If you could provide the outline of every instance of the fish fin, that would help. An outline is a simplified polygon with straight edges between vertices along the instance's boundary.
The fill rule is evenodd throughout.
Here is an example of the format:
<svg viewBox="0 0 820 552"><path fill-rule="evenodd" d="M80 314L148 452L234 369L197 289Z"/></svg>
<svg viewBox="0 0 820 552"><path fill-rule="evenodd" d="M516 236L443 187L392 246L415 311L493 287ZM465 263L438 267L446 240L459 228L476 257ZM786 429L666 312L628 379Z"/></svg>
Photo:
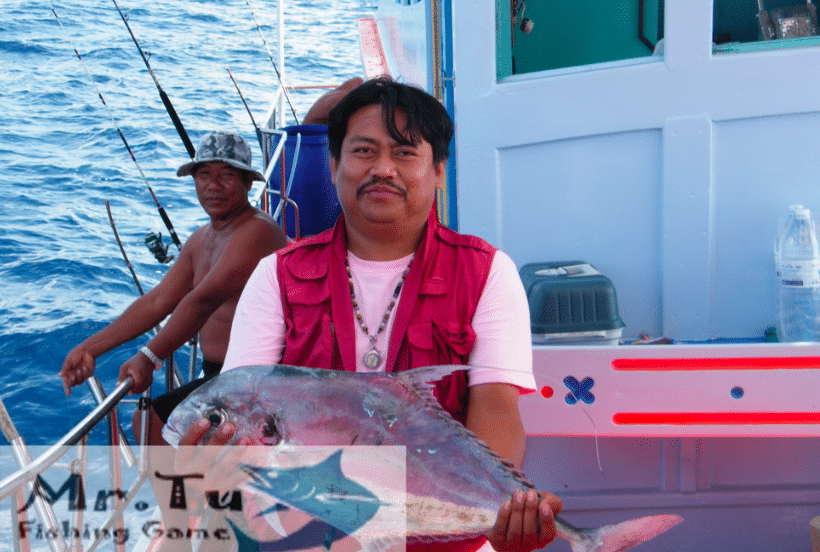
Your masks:
<svg viewBox="0 0 820 552"><path fill-rule="evenodd" d="M390 377L394 377L403 383L404 386L418 397L425 405L444 412L434 395L433 390L433 383L459 369L465 369L465 366L457 365L443 365L418 368L388 374Z"/></svg>
<svg viewBox="0 0 820 552"><path fill-rule="evenodd" d="M569 540L573 552L623 552L631 549L659 535L683 521L683 517L676 515L656 515L632 519L617 524L604 526L592 529L580 529L582 535L571 536L559 530L559 535Z"/></svg>
<svg viewBox="0 0 820 552"><path fill-rule="evenodd" d="M437 381L454 372L461 370L468 370L470 367L466 365L451 365L438 365L415 368L394 373L399 378L403 380L410 385L426 384Z"/></svg>
<svg viewBox="0 0 820 552"><path fill-rule="evenodd" d="M471 367L467 365L436 365L432 366L416 368L391 374L404 382L407 387L411 390L430 408L439 414L442 419L447 421L456 427L468 438L473 440L489 455L496 459L522 486L522 490L533 489L534 485L529 482L521 470L514 465L508 460L500 456L494 451L480 438L457 421L443 408L434 395L432 383L459 370L467 370Z"/></svg>
<svg viewBox="0 0 820 552"><path fill-rule="evenodd" d="M524 472L507 459L502 457L491 448L473 432L465 428L464 430L467 435L475 440L479 446L483 448L488 455L494 457L498 463L502 464L507 471L521 484L523 488L522 490L534 489L535 487L526 477Z"/></svg>
<svg viewBox="0 0 820 552"><path fill-rule="evenodd" d="M413 393L428 407L438 414L442 419L458 426L466 431L463 425L455 420L440 404L434 395L432 383L456 371L468 369L470 366L458 365L438 365L418 368L388 374L402 382L409 391Z"/></svg>
<svg viewBox="0 0 820 552"><path fill-rule="evenodd" d="M277 501L272 506L261 511L256 515L263 518L277 534L287 536L288 534L287 530L283 527L281 520L280 511L289 509L289 507ZM264 500L264 497L258 494L256 496Z"/></svg>
<svg viewBox="0 0 820 552"><path fill-rule="evenodd" d="M432 535L408 535L406 541L416 545L445 545L449 543L457 541L461 542L467 540L475 539L486 535L486 532L461 531L456 533Z"/></svg>
<svg viewBox="0 0 820 552"><path fill-rule="evenodd" d="M238 552L259 552L259 542L244 533L229 519L227 521L234 533L238 546Z"/></svg>

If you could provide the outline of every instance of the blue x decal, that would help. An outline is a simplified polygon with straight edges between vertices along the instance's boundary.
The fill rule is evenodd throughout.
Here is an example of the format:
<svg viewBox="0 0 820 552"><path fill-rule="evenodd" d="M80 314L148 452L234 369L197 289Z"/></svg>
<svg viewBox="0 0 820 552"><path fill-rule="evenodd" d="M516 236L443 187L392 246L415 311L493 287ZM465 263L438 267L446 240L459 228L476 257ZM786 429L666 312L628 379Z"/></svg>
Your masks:
<svg viewBox="0 0 820 552"><path fill-rule="evenodd" d="M592 404L596 397L589 391L594 385L594 380L590 377L585 377L580 383L574 376L566 376L563 381L564 385L571 391L565 396L565 402L570 405L575 405L579 400L587 404Z"/></svg>

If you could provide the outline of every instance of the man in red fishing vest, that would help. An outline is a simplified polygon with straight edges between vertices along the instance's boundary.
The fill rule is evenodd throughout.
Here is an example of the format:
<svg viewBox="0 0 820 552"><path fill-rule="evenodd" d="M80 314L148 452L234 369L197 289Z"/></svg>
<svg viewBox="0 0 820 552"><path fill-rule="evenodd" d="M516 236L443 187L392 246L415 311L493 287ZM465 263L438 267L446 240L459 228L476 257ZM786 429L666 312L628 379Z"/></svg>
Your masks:
<svg viewBox="0 0 820 552"><path fill-rule="evenodd" d="M262 260L248 282L237 307L224 370L239 366L278 363L353 371L396 371L439 364L471 364L471 368L438 382L435 392L442 406L501 455L520 467L524 457L525 437L518 409L519 394L534 389L528 306L513 260L479 238L459 234L439 224L435 210L435 196L443 181L453 129L448 114L438 101L419 89L378 78L353 89L329 114L330 167L343 213L333 229L301 241ZM555 539L553 512L560 510L560 500L550 494L519 493L503 505L488 539L496 550L535 550ZM422 548L426 550L477 550L485 539ZM181 446L198 443L206 428L194 426L180 441ZM224 445L234 429L227 425L208 442Z"/></svg>

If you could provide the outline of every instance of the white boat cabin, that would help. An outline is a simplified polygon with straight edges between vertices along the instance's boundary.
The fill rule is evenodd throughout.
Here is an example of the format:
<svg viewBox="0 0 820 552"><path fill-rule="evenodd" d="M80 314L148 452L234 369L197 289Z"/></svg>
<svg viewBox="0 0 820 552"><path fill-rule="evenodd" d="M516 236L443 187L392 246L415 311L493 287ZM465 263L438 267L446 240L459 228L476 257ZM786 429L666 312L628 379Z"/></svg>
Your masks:
<svg viewBox="0 0 820 552"><path fill-rule="evenodd" d="M529 440L525 471L539 488L551 489L564 499L566 519L581 525L599 525L651 513L680 513L687 521L639 548L643 551L812 551L808 521L820 513L820 346L764 343L764 333L775 324L774 238L790 204L802 204L820 217L820 36L789 36L789 29L811 21L811 2L741 0L593 0L585 3L554 0L380 0L376 21L364 24L365 65L375 72L385 68L396 78L423 86L442 99L457 124L442 218L461 232L478 235L509 253L519 267L535 262L584 260L612 280L626 339L666 336L673 345L535 346L534 361L540 391L521 400ZM761 40L760 15L769 16L780 36ZM569 550L562 541L548 549Z"/></svg>

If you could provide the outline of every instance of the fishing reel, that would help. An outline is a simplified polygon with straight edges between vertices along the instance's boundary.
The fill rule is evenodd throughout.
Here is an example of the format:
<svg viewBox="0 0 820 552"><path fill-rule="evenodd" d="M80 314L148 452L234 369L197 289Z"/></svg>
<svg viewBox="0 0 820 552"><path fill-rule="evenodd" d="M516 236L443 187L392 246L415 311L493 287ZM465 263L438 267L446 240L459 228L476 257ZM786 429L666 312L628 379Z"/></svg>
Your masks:
<svg viewBox="0 0 820 552"><path fill-rule="evenodd" d="M163 243L162 234L157 232L149 232L145 238L145 244L158 262L166 264L173 260L174 256L168 254L168 249L170 246L170 242L167 244Z"/></svg>

